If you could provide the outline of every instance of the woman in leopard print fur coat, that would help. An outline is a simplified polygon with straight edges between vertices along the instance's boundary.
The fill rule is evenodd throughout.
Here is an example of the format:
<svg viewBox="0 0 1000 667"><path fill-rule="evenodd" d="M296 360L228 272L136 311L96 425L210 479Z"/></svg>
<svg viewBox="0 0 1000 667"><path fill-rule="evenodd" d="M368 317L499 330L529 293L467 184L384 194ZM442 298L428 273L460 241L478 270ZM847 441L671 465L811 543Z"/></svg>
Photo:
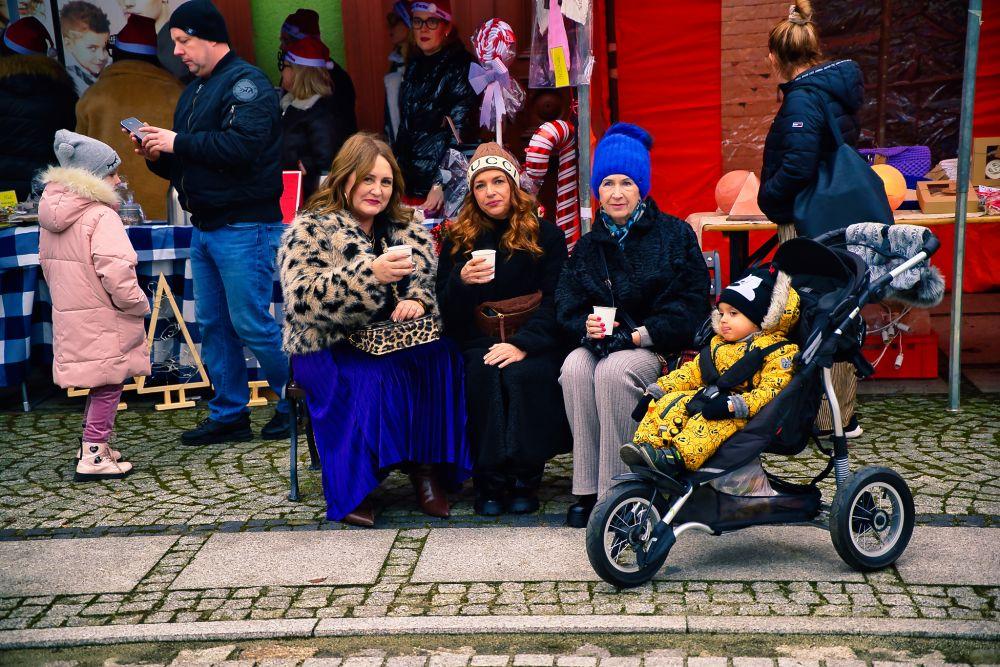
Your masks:
<svg viewBox="0 0 1000 667"><path fill-rule="evenodd" d="M284 348L290 354L294 378L304 389L322 465L328 519L373 526L375 516L366 498L392 468L401 467L410 474L421 508L431 516L448 517L449 505L440 483L456 486L469 476L472 466L466 435L462 360L453 343L443 339L375 357L355 348L346 340L352 332L382 320L404 321L438 313L435 294L437 259L430 234L399 204L404 184L390 147L372 135L356 134L347 141L334 160L330 174L283 236L279 259L284 300Z"/></svg>

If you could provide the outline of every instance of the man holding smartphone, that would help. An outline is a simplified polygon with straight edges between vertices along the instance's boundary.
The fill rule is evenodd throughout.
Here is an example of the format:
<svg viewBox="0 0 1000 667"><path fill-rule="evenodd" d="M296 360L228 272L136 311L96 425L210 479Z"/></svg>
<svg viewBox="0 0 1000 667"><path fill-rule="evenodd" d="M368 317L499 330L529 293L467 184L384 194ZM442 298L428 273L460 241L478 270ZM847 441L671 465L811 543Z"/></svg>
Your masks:
<svg viewBox="0 0 1000 667"><path fill-rule="evenodd" d="M269 311L276 252L283 229L279 200L282 189L280 163L280 113L277 94L262 71L241 59L231 50L225 20L209 0L189 0L174 10L169 23L174 50L195 77L180 97L174 115L173 130L146 126L138 153L146 158L149 169L172 182L195 227L191 243L191 260L196 306L196 318L201 331L203 359L216 391L209 403L209 416L195 428L182 434L182 444L199 445L253 439L247 406L249 395L243 345L253 352L271 388L282 398L272 419L262 428L261 437L272 439L286 437L289 429L288 405L283 396L288 377L288 361L281 349L281 328Z"/></svg>

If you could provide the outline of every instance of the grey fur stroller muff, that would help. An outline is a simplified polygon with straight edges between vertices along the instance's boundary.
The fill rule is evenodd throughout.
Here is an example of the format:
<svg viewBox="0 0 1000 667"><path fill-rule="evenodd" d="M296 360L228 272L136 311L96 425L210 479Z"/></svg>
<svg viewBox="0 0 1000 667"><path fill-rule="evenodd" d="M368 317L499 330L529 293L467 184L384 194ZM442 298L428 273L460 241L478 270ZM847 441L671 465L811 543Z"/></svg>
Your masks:
<svg viewBox="0 0 1000 667"><path fill-rule="evenodd" d="M912 493L900 474L884 466L866 466L852 473L840 410L829 370L834 362L852 362L861 378L875 373L860 351L866 332L860 308L890 296L927 307L940 301L945 288L940 273L928 260L940 246L936 236L921 226L862 224L834 231L814 239L795 238L780 246L771 264L789 276L800 299L800 318L789 338L799 346L792 381L698 469L670 475L647 465L632 465L596 504L587 526L586 546L590 562L601 579L619 587L634 587L651 580L664 563L677 539L691 529L718 535L760 524L811 523L829 530L835 550L849 566L863 572L888 567L903 553L911 536L915 519ZM807 483L793 483L763 471L760 454L798 455L812 442L829 458L826 467ZM814 435L813 426L824 393L830 402L834 429L827 447ZM833 472L837 488L831 503L824 503L818 484Z"/></svg>

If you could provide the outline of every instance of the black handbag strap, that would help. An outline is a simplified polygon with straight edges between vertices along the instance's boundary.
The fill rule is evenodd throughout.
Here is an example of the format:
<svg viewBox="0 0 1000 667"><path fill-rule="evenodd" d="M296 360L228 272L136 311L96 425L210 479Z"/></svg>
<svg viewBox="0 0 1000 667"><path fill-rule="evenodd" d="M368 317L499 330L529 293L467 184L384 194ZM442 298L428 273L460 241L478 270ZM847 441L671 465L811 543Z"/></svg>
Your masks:
<svg viewBox="0 0 1000 667"><path fill-rule="evenodd" d="M605 275L605 284L607 287L610 295L612 307L616 307L612 280L611 282L610 274L607 262L604 247L599 243L596 244Z"/></svg>

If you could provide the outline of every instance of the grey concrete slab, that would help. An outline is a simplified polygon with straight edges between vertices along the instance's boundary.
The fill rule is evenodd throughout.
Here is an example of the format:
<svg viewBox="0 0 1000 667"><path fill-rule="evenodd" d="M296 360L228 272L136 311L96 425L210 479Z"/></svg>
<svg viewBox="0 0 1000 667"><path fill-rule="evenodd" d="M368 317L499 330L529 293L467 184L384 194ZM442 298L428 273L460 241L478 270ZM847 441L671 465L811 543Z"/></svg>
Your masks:
<svg viewBox="0 0 1000 667"><path fill-rule="evenodd" d="M395 538L396 530L341 530L333 531L273 532L214 534L170 586L174 589L188 589L284 585L294 586L374 583Z"/></svg>
<svg viewBox="0 0 1000 667"><path fill-rule="evenodd" d="M569 528L489 528L434 529L429 536L411 579L415 582L594 581L597 577L587 559L583 531ZM778 580L863 581L863 575L852 570L838 557L827 532L808 526L755 527L717 537L691 531L680 537L658 578L664 579L740 581Z"/></svg>
<svg viewBox="0 0 1000 667"><path fill-rule="evenodd" d="M837 554L827 531L811 526L759 526L717 536L694 531L681 535L656 579L665 580L756 581L863 581L863 575L848 567Z"/></svg>
<svg viewBox="0 0 1000 667"><path fill-rule="evenodd" d="M587 558L584 541L584 531L570 528L535 527L487 527L477 528L434 529L430 532L411 578L415 583L443 582L550 581L594 581L598 580Z"/></svg>
<svg viewBox="0 0 1000 667"><path fill-rule="evenodd" d="M876 636L944 637L989 640L1000 638L1000 621L968 621L925 619L870 618L773 616L769 617L731 616L687 616L688 633L704 632L721 633L782 635L799 634L814 634Z"/></svg>
<svg viewBox="0 0 1000 667"><path fill-rule="evenodd" d="M307 637L312 636L317 619L270 620L260 620L143 624L30 629L0 632L0 649L73 646L165 641L215 641Z"/></svg>
<svg viewBox="0 0 1000 667"><path fill-rule="evenodd" d="M131 591L177 540L177 536L157 536L153 537L114 537L13 541L0 542L0 596L18 596L125 592Z"/></svg>
<svg viewBox="0 0 1000 667"><path fill-rule="evenodd" d="M897 562L896 567L902 579L909 584L938 584L999 586L1000 582L1000 529L945 527L934 528L917 526L915 529L909 545Z"/></svg>
<svg viewBox="0 0 1000 667"><path fill-rule="evenodd" d="M548 616L445 616L321 619L314 632L315 636L374 636L400 634L453 634L560 633L647 632L683 633L687 630L684 616L557 615Z"/></svg>

